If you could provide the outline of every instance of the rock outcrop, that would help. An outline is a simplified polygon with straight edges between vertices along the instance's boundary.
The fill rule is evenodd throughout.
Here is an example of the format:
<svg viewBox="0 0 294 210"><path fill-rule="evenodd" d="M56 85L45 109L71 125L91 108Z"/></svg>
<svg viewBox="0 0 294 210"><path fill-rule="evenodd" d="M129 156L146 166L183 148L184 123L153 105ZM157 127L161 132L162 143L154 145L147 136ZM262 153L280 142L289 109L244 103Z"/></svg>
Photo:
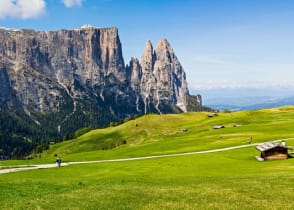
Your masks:
<svg viewBox="0 0 294 210"><path fill-rule="evenodd" d="M169 42L165 38L159 41L155 51L150 41L148 41L140 61L134 57L126 67L125 65L122 50L117 28L95 28L88 25L78 29L52 31L46 32L30 30L12 30L0 28L0 109L12 112L16 109L21 110L36 124L40 126L47 126L50 131L59 135L66 135L81 127L92 127L105 126L111 121L119 120L136 114L186 112L191 105L196 110L201 110L201 97L191 98L188 91L185 73Z"/></svg>
<svg viewBox="0 0 294 210"><path fill-rule="evenodd" d="M93 94L98 96L102 101L105 100L105 94L114 95L116 99L121 92L119 89L121 84L125 83L126 77L124 62L122 55L121 45L116 28L100 29L89 27L73 30L65 30L45 32L38 32L30 30L9 31L5 30L0 30L0 51L2 63L10 70L8 74L13 88L18 94L17 96L24 106L28 106L33 105L28 110L37 111L57 111L60 106L60 95L63 99L64 90L73 101L83 98L87 89ZM105 92L105 88L109 89Z"/></svg>
<svg viewBox="0 0 294 210"><path fill-rule="evenodd" d="M172 48L166 39L161 39L154 51L151 41L147 41L145 49L141 59L141 67L138 60L131 59L130 68L131 75L137 75L131 79L131 83L135 83L136 85L135 91L141 96L144 106L144 113L151 112L163 113L179 111L187 112L187 96L189 95L185 73Z"/></svg>

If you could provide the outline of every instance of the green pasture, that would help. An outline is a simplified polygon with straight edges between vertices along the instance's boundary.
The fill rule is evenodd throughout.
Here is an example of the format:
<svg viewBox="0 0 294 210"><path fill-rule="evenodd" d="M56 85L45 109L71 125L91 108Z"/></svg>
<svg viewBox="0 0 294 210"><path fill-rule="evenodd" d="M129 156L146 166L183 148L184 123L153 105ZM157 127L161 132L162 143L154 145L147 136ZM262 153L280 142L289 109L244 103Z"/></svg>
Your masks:
<svg viewBox="0 0 294 210"><path fill-rule="evenodd" d="M55 161L54 154L60 155L65 162L74 161L95 160L133 157L177 153L206 150L246 144L252 135L254 143L286 138L294 138L293 122L294 116L294 107L283 107L283 108L227 113L219 113L218 116L208 117L208 113L191 113L164 115L147 115L116 127L94 130L76 139L67 141L50 146L49 150L37 155L37 157L42 156L31 161L10 161L0 162L0 166L18 164L49 163ZM225 128L217 130L213 129L213 125L224 125ZM124 140L127 144L121 144ZM238 124L240 127L233 127ZM187 132L182 130L187 128Z"/></svg>
<svg viewBox="0 0 294 210"><path fill-rule="evenodd" d="M249 147L221 152L191 155L178 157L166 157L154 159L118 162L72 165L60 168L42 169L0 174L0 203L1 209L130 209L138 210L163 209L285 209L292 210L294 205L294 159L259 162L254 157L259 154L253 145ZM116 127L94 130L76 139L52 145L49 150L41 154L41 158L36 158L29 161L20 160L0 162L0 167L12 167L19 164L28 165L36 163L51 163L55 161L54 154L60 155L64 162L121 158L200 151L247 144L251 135L254 143L278 139L294 138L293 124L294 114L294 107L283 108L229 113L221 113L217 116L207 117L208 113L189 113L174 115L148 115L128 122ZM225 125L224 129L214 130L213 125ZM287 145L294 146L294 140L288 140ZM120 143L126 140L126 144ZM234 127L237 124L241 126Z"/></svg>
<svg viewBox="0 0 294 210"><path fill-rule="evenodd" d="M136 210L143 209L260 209L293 209L294 203L294 159L263 162L256 161L254 156L259 154L253 147L229 151L206 154L134 161L111 163L85 164L58 168L33 170L0 175L0 204L2 209L132 209Z"/></svg>

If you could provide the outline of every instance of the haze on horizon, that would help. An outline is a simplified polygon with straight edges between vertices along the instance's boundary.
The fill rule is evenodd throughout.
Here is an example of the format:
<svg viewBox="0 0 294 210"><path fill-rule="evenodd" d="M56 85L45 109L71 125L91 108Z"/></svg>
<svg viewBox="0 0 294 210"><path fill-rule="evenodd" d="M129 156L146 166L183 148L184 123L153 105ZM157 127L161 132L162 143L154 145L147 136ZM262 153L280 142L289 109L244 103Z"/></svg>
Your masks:
<svg viewBox="0 0 294 210"><path fill-rule="evenodd" d="M141 57L146 40L150 39L155 46L158 40L164 37L168 39L175 51L186 72L190 89L196 89L205 90L221 88L278 88L282 87L294 89L294 21L294 1L288 0L279 1L275 0L208 0L204 1L186 0L143 0L137 1L123 0L1 0L0 7L0 26L11 28L30 28L38 30L51 30L65 28L76 28L86 23L98 27L108 27L115 26L119 28L120 37L123 43L123 51L126 64L133 57Z"/></svg>

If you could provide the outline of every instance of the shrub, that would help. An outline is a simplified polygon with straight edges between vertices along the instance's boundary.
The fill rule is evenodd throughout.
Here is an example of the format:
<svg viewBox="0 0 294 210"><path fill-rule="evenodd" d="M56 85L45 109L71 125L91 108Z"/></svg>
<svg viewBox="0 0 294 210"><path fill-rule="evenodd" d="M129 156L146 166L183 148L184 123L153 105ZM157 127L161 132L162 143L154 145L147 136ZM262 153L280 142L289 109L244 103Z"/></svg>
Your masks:
<svg viewBox="0 0 294 210"><path fill-rule="evenodd" d="M75 139L86 133L90 131L90 129L86 127L84 128L82 128L76 131L75 132L73 136L74 140Z"/></svg>

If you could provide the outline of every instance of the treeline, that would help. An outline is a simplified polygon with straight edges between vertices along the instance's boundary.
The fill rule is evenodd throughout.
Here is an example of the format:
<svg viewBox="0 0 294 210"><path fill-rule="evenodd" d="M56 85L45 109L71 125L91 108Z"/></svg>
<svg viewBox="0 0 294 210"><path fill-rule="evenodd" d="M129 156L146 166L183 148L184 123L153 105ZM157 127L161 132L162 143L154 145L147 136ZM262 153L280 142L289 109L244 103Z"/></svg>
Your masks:
<svg viewBox="0 0 294 210"><path fill-rule="evenodd" d="M50 144L77 138L87 132L93 129L119 125L130 120L137 118L139 115L128 117L123 120L116 119L109 113L103 112L101 107L93 107L84 103L83 106L79 106L74 114L67 118L67 121L63 122L69 112L44 114L35 113L31 113L31 117L38 120L33 120L21 110L15 111L14 112L1 110L0 115L0 160L7 159L20 159L31 153L41 153L49 148ZM111 148L111 145L105 145L104 148ZM58 126L60 126L60 133L58 130ZM122 143L114 143L116 145Z"/></svg>
<svg viewBox="0 0 294 210"><path fill-rule="evenodd" d="M73 114L73 107L68 107L63 109L59 112L47 113L48 114L32 113L30 117L22 110L10 111L5 111L0 109L0 159L22 158L31 153L41 153L49 148L50 144L77 138L92 129L117 126L134 119L135 119L143 115L138 114L127 117L123 114L126 108L122 106L121 115L119 116L115 116L106 108L107 104L102 105L100 106L89 101L87 102L79 103L76 110ZM115 147L118 145L125 144L125 140L121 140L118 142L111 142L104 145L101 149L107 149ZM216 111L202 106L196 111Z"/></svg>
<svg viewBox="0 0 294 210"><path fill-rule="evenodd" d="M122 124L135 119L141 117L139 116L143 116L141 115L136 114L136 115L129 117L124 118L126 119L115 121L117 122L111 122L109 123L109 127L114 127Z"/></svg>
<svg viewBox="0 0 294 210"><path fill-rule="evenodd" d="M18 111L14 112L8 112L0 111L0 159L20 158L29 153L42 141L53 135L45 131L36 123L31 120L28 116Z"/></svg>

